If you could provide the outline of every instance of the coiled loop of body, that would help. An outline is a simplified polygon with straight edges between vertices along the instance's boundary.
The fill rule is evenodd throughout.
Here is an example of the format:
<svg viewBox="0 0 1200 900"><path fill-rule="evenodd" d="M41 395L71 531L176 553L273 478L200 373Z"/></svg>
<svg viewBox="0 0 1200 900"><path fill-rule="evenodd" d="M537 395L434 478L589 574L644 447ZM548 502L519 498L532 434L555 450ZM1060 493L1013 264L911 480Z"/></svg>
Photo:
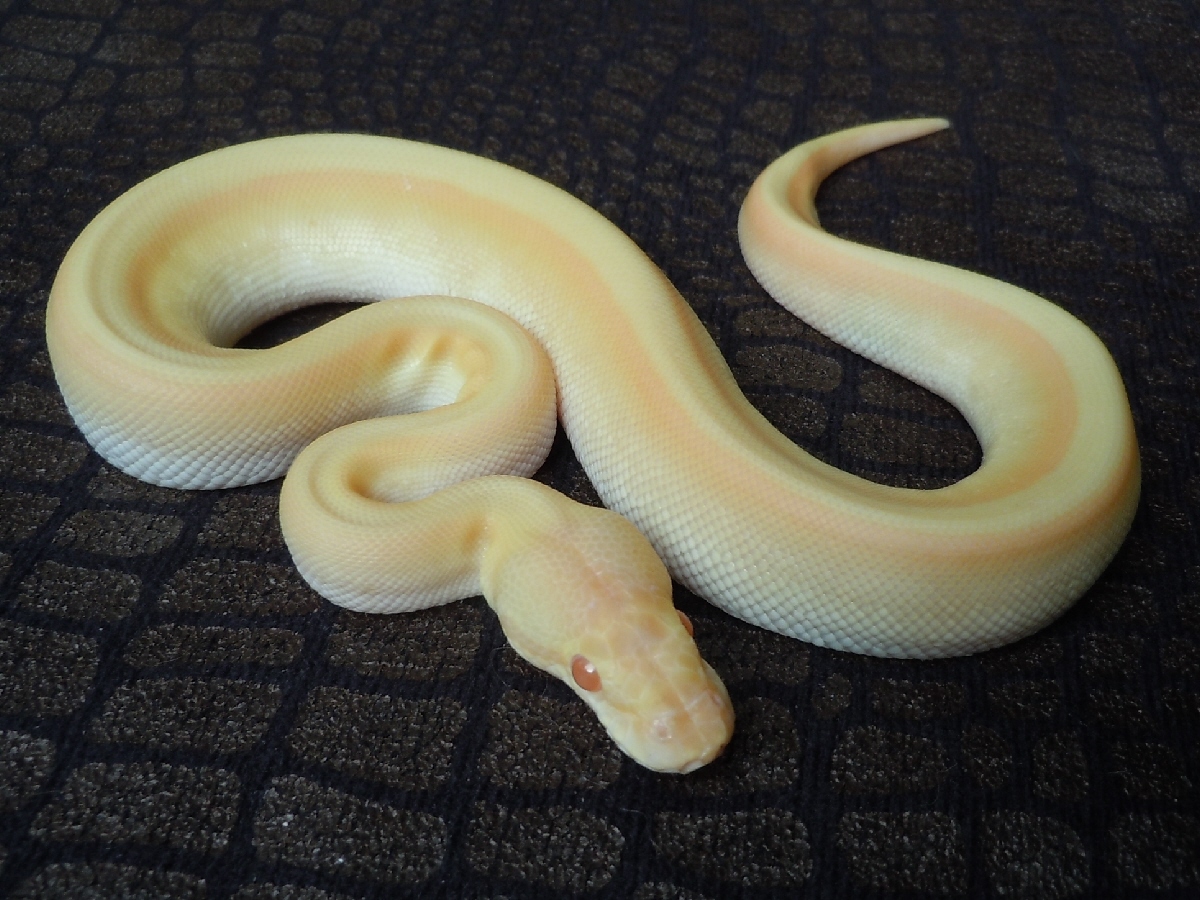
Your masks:
<svg viewBox="0 0 1200 900"><path fill-rule="evenodd" d="M565 192L498 163L441 148L362 135L308 135L255 142L206 154L147 180L105 209L70 249L52 291L46 329L54 368L69 409L86 437L108 461L138 478L178 488L222 488L287 475L280 504L285 536L302 574L333 602L364 611L403 611L484 592L518 652L577 688L624 748L656 768L691 769L718 753L733 725L724 688L699 657L670 601L670 576L744 621L824 646L874 655L924 657L972 653L1022 637L1054 619L1100 575L1128 530L1139 492L1138 455L1125 392L1112 359L1092 332L1060 308L1015 287L972 273L852 244L820 230L812 200L823 177L851 158L946 127L941 119L866 125L804 144L769 167L751 189L739 219L742 249L754 274L780 303L839 342L940 394L962 409L984 448L982 467L955 485L928 492L880 486L831 468L787 441L746 401L704 327L657 267L619 229ZM332 297L377 302L268 352L231 349L241 334L282 312ZM556 413L609 512L587 510L524 478L539 467L554 434ZM601 706L622 691L616 711Z"/></svg>

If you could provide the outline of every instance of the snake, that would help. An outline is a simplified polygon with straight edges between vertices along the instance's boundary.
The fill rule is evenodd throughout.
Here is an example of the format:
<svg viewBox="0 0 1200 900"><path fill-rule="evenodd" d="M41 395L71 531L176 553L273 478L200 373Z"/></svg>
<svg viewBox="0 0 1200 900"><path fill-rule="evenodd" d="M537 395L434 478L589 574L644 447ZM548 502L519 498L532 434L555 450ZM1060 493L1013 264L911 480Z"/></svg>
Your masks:
<svg viewBox="0 0 1200 900"><path fill-rule="evenodd" d="M787 439L747 400L709 332L659 267L620 229L568 192L500 162L430 144L362 134L309 134L269 138L217 149L153 174L102 209L68 249L49 294L45 333L56 380L75 425L103 459L135 478L177 489L221 489L284 477L279 499L282 535L301 575L329 601L360 613L406 612L483 594L515 652L573 689L624 753L652 771L688 773L718 757L734 733L733 704L718 674L699 656L689 619L674 607L672 579L736 618L825 648L875 656L929 658L978 653L1030 635L1064 613L1102 573L1124 540L1139 501L1139 455L1128 399L1114 359L1089 327L1057 305L1013 285L980 274L848 241L822 229L814 203L821 181L849 160L950 127L946 119L910 119L861 125L809 140L772 162L752 185L739 214L738 235L748 268L776 302L841 345L945 398L962 412L983 450L979 468L948 486L926 490L880 485L822 462ZM292 310L333 299L364 302L349 313L268 350L235 347L252 328ZM577 503L534 479L560 423L605 508Z"/></svg>

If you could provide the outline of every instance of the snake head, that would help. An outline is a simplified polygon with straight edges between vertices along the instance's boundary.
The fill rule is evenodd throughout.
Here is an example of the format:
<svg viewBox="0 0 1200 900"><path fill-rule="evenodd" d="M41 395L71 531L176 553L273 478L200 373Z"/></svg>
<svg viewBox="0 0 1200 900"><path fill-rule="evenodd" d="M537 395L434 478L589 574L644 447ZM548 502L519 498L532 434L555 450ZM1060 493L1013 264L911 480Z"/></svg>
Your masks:
<svg viewBox="0 0 1200 900"><path fill-rule="evenodd" d="M572 504L579 508L557 522L557 526L505 554L499 566L485 568L484 592L515 651L526 660L564 681L591 707L617 746L641 765L656 771L686 773L705 765L721 753L733 733L733 709L721 679L699 655L686 617L672 606L670 575L647 540L632 524L614 512Z"/></svg>

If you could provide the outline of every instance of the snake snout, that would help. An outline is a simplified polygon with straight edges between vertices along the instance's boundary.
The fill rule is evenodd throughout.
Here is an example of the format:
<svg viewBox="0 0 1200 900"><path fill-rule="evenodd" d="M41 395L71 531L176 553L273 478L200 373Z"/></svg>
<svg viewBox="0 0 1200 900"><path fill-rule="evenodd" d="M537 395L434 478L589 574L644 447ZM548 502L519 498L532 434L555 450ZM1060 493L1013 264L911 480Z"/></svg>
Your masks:
<svg viewBox="0 0 1200 900"><path fill-rule="evenodd" d="M732 736L734 724L733 708L723 684L707 664L701 663L705 677L702 683L674 698L674 702L662 705L644 716L640 727L639 754L649 768L666 772L689 773L711 762L721 754Z"/></svg>
<svg viewBox="0 0 1200 900"><path fill-rule="evenodd" d="M686 774L711 762L722 753L732 734L733 719L731 705L715 689L706 692L691 703L685 712L687 723L701 738L694 756L680 765L679 772ZM671 723L667 723L669 732Z"/></svg>

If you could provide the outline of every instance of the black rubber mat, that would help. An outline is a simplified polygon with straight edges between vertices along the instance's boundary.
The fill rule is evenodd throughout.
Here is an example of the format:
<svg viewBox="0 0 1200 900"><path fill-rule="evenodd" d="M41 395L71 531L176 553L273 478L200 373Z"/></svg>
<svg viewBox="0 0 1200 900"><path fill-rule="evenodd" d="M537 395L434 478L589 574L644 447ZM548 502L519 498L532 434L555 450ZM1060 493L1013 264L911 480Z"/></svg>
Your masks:
<svg viewBox="0 0 1200 900"><path fill-rule="evenodd" d="M1200 554L1196 543L1200 504L1200 11L1192 0L714 0L710 2L395 0L0 0L0 896L119 898L634 898L640 900L813 897L1193 898L1200 889ZM823 650L742 625L678 589L702 650L731 688L739 731L722 760L686 778L652 775L621 756L570 691L515 658L481 600L410 616L375 618L338 611L309 591L294 572L276 526L278 484L202 495L148 487L111 470L83 442L60 403L45 349L42 312L58 262L80 228L123 188L205 149L279 133L346 130L405 136L492 156L556 183L601 211L643 246L696 308L752 401L797 442L839 467L888 483L931 488L965 476L979 463L979 445L949 405L839 348L777 309L747 273L736 244L736 211L754 175L790 145L841 126L908 115L948 115L954 130L856 162L832 178L818 200L824 226L856 240L981 271L1043 294L1085 320L1111 348L1129 388L1144 458L1144 498L1129 541L1097 586L1058 623L1019 645L972 658L936 662L881 661ZM540 477L582 500L595 495L563 439Z"/></svg>

